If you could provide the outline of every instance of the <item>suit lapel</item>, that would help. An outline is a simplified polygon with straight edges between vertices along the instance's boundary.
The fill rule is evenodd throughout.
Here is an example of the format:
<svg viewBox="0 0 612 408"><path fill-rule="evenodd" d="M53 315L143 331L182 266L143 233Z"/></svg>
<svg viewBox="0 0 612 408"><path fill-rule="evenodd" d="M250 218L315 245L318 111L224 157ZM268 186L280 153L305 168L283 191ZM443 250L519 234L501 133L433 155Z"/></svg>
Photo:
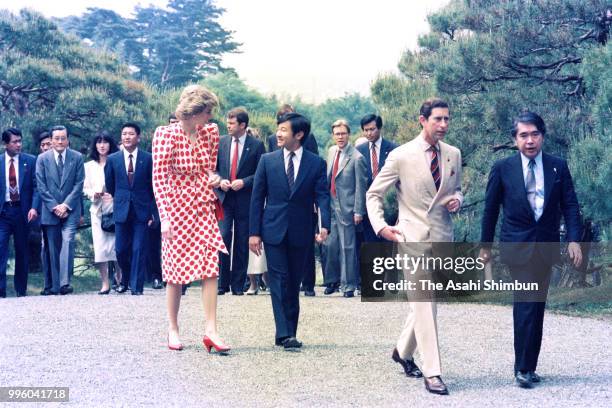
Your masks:
<svg viewBox="0 0 612 408"><path fill-rule="evenodd" d="M344 158L340 161L336 178L339 176L342 171L347 165L351 159L351 158L353 154L353 147L349 145L347 145L346 150L344 153Z"/></svg>
<svg viewBox="0 0 612 408"><path fill-rule="evenodd" d="M545 209L548 203L553 186L556 175L557 169L553 165L552 161L549 156L542 153L543 172L544 178L544 198L543 209Z"/></svg>
<svg viewBox="0 0 612 408"><path fill-rule="evenodd" d="M308 171L310 167L309 163L309 156L306 152L306 150L303 150L302 155L298 169L298 173L291 193L292 195L300 186L300 185L306 177Z"/></svg>
<svg viewBox="0 0 612 408"><path fill-rule="evenodd" d="M272 161L273 165L272 174L278 174L285 180L281 184L289 196L291 194L291 190L290 190L286 174L284 157L284 153L283 149L278 149L273 152L278 155L277 159Z"/></svg>
<svg viewBox="0 0 612 408"><path fill-rule="evenodd" d="M243 148L242 154L239 161L236 173L237 174L240 172L241 168L244 164L248 155L250 154L251 144L252 146L252 141L249 136L246 136L245 141Z"/></svg>
<svg viewBox="0 0 612 408"><path fill-rule="evenodd" d="M511 182L514 191L521 195L522 199L521 200L526 210L530 212L534 216L535 216L527 198L527 193L525 183L525 178L524 178L522 162L520 153L519 153L513 157L511 165Z"/></svg>
<svg viewBox="0 0 612 408"><path fill-rule="evenodd" d="M60 181L60 189L62 188L67 178L73 164L73 161L71 153L70 155L68 150L67 148L64 152L64 167L61 180ZM58 176L59 178L59 173Z"/></svg>
<svg viewBox="0 0 612 408"><path fill-rule="evenodd" d="M22 189L24 181L26 177L26 172L28 168L24 155L20 155L19 166L19 175L18 188L20 195L22 190ZM1 167L4 169L4 166Z"/></svg>
<svg viewBox="0 0 612 408"><path fill-rule="evenodd" d="M228 179L230 178L231 166L230 159L231 153L232 137L228 135L228 137L223 139L222 141L223 145L223 155L221 156L221 160L223 160L223 168L227 169L227 174L226 178Z"/></svg>
<svg viewBox="0 0 612 408"><path fill-rule="evenodd" d="M145 157L144 152L139 149L138 157L137 160L137 164L134 173L133 185L131 186L129 186L131 191L133 188L134 183L135 185L139 176L144 176L145 166ZM127 176L127 170L126 172L126 178ZM129 184L129 179L128 181L128 186Z"/></svg>
<svg viewBox="0 0 612 408"><path fill-rule="evenodd" d="M2 195L2 199L4 202L4 197L6 194L6 188L7 190L6 181L6 171L5 167L6 165L5 158L5 154L3 153L0 157L0 192Z"/></svg>

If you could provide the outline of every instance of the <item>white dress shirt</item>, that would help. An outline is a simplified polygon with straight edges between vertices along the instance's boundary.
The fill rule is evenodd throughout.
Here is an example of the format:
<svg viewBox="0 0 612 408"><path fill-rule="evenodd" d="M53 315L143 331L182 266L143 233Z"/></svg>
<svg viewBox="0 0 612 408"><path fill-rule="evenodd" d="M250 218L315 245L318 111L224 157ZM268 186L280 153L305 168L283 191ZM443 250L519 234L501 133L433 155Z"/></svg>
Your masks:
<svg viewBox="0 0 612 408"><path fill-rule="evenodd" d="M126 173L128 172L129 162L129 155L132 155L133 169L133 170L135 174L137 160L138 148L135 148L133 152L131 153L127 152L125 149L123 150L125 167L126 169Z"/></svg>
<svg viewBox="0 0 612 408"><path fill-rule="evenodd" d="M237 139L230 135L231 139L230 152L230 172L231 170L231 163L233 162L233 158L235 149L235 144L238 143L238 158L237 162L239 163L242 156L243 151L246 138L246 133L245 133Z"/></svg>
<svg viewBox="0 0 612 408"><path fill-rule="evenodd" d="M541 216L543 212L544 196L544 179L542 159L542 153L541 150L535 158L534 157L535 162L534 173L535 174L536 190L535 202L536 208L534 212L535 214L535 219L538 220ZM525 156L521 152L521 157L524 179L526 186L527 176L529 169L529 163L530 159Z"/></svg>
<svg viewBox="0 0 612 408"><path fill-rule="evenodd" d="M16 183L17 192L19 192L19 154L18 154L11 158L5 151L5 183L6 187L5 196L5 202L10 201L10 183L9 178L10 160L13 159L13 164L15 169L16 179Z"/></svg>
<svg viewBox="0 0 612 408"><path fill-rule="evenodd" d="M301 145L300 148L299 148L294 152L295 154L293 158L294 176L294 182L297 178L298 172L303 152L303 148ZM284 148L283 148L285 167L285 173L287 173L289 161L289 157L290 151Z"/></svg>
<svg viewBox="0 0 612 408"><path fill-rule="evenodd" d="M368 155L370 160L372 174L374 172L373 163L371 159L372 155L372 147L373 143L376 147L376 150L375 150L377 158L378 167L378 171L379 173L381 169L380 158L381 154L382 136L379 136L379 137L375 143L368 142L368 147L369 151Z"/></svg>

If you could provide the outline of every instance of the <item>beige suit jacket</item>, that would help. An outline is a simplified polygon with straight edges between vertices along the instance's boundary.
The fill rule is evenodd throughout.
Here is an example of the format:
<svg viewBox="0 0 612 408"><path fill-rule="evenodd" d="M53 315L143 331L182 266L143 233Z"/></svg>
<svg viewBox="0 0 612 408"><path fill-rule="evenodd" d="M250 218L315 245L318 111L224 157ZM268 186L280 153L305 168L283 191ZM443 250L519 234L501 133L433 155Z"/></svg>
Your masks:
<svg viewBox="0 0 612 408"><path fill-rule="evenodd" d="M367 211L374 231L378 234L387 225L383 216L383 203L385 192L393 185L399 182L397 195L399 212L397 226L403 234L404 242L453 242L453 228L451 216L445 205L452 199L457 198L462 204L463 198L461 191L461 154L460 149L439 141L440 150L441 184L437 192L430 169L430 163L421 144L423 135L419 134L416 138L392 151L387 158L384 166L373 182L366 195Z"/></svg>

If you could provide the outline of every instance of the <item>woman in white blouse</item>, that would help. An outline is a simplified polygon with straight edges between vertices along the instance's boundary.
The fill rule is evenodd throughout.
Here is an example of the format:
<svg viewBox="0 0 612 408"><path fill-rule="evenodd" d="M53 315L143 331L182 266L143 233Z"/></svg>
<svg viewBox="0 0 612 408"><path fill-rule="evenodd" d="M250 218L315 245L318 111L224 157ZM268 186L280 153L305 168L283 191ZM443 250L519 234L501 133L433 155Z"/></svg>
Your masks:
<svg viewBox="0 0 612 408"><path fill-rule="evenodd" d="M110 293L110 286L108 268L108 262L114 261L115 271L115 279L120 281L121 271L116 260L115 247L115 233L102 230L101 223L102 215L113 212L113 197L106 192L105 183L104 168L108 155L119 150L116 143L106 131L100 131L91 142L89 158L93 159L85 164L85 177L83 190L85 195L91 200L90 212L91 216L91 224L94 252L94 260L100 272L102 286L98 294L105 295Z"/></svg>

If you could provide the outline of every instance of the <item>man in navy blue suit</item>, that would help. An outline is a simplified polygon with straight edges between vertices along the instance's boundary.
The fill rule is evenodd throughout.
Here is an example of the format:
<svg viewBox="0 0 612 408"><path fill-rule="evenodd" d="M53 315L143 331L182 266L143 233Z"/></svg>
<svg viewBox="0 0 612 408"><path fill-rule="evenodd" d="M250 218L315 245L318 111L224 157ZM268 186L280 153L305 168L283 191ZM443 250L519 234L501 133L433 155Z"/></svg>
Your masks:
<svg viewBox="0 0 612 408"><path fill-rule="evenodd" d="M307 264L309 252L315 238L315 216L313 209L315 202L319 209L321 216L321 228L315 239L320 242L325 241L330 227L329 192L327 185L325 161L302 147L304 137L310 133L310 123L308 119L298 113L287 113L278 119L277 140L282 149L262 156L256 171L250 209L249 248L258 255L264 242L269 276L269 284L276 327L275 344L281 345L286 349L300 348L303 344L296 339L299 315L299 288Z"/></svg>
<svg viewBox="0 0 612 408"><path fill-rule="evenodd" d="M228 134L220 139L217 166L217 171L221 179L220 187L214 190L223 206L224 217L220 224L221 233L227 249L232 248L232 260L228 254L221 254L221 258L218 295L222 295L231 289L233 295L242 295L247 272L248 260L249 210L254 177L261 155L265 153L264 144L253 136L247 135L247 130L249 119L248 113L243 108L236 108L229 111L227 115L227 124Z"/></svg>
<svg viewBox="0 0 612 408"><path fill-rule="evenodd" d="M546 132L545 124L542 118L533 112L523 112L514 121L512 133L519 153L496 162L490 172L486 191L481 240L484 245L479 256L486 261L491 259L490 244L494 239L496 225L501 205L504 211L500 237L500 254L501 262L509 265L512 279L522 283L537 283L538 291L531 294L525 291L515 291L513 308L515 364L514 373L517 384L523 388L530 388L542 379L535 373L541 345L544 312L552 265L560 259L559 228L561 215L563 215L567 232L568 252L575 266L579 266L582 258L579 242L582 230L578 203L569 169L565 160L542 152L542 146Z"/></svg>
<svg viewBox="0 0 612 408"><path fill-rule="evenodd" d="M118 262L122 270L122 281L115 291L122 293L127 291L129 285L132 295L143 295L144 275L147 265L147 227L158 221L157 210L154 199L152 184L152 154L138 148L140 137L140 127L134 123L127 123L122 126L121 138L123 149L109 156L104 171L107 192L112 195L114 200L113 212L115 224L115 248Z"/></svg>
<svg viewBox="0 0 612 408"><path fill-rule="evenodd" d="M28 267L27 244L29 229L29 223L37 218L38 214L39 198L36 187L36 157L22 152L22 132L16 128L9 128L2 132L2 139L5 145L5 152L0 158L0 191L3 196L0 202L0 298L6 297L6 273L9 249L9 239L12 234L14 238L15 260L14 287L17 297L25 296L27 289Z"/></svg>
<svg viewBox="0 0 612 408"><path fill-rule="evenodd" d="M313 243L312 248L309 248L308 261L302 281L302 286L301 288L304 292L305 296L315 296L314 288L316 279L315 254L315 244ZM305 135L302 145L304 149L313 153L318 156L319 154L318 146L315 135L311 133ZM268 152L273 152L281 148L278 143L276 133L273 133L268 138ZM276 114L277 120L283 115L288 113L295 112L295 108L289 104L282 104L279 108ZM320 245L321 261L321 266L324 273L325 268L325 254L324 247Z"/></svg>
<svg viewBox="0 0 612 408"><path fill-rule="evenodd" d="M381 132L383 126L383 122L380 116L373 114L368 114L362 118L360 123L362 131L368 142L360 144L355 148L364 156L366 163L368 180L366 189L369 189L374 179L378 174L382 168L389 153L398 146L394 143L382 138ZM362 222L363 230L363 237L366 242L381 242L385 239L378 237L372 228L370 221L366 213Z"/></svg>

